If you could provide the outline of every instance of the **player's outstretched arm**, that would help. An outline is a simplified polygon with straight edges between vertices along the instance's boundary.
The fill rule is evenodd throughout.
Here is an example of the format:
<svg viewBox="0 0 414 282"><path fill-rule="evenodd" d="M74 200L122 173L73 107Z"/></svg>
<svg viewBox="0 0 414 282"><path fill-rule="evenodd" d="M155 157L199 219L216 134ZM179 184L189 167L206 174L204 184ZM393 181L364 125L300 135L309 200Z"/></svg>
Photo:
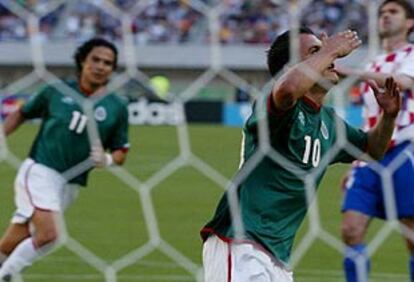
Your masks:
<svg viewBox="0 0 414 282"><path fill-rule="evenodd" d="M401 104L401 98L399 94L400 90L396 81L392 77L388 77L385 82L385 86L383 91L381 91L375 81L368 81L368 82L373 90L377 101L383 112L379 121L375 127L368 132L368 148L367 152L375 159L379 159L383 157L387 149L392 136L395 124L395 120L399 112Z"/></svg>
<svg viewBox="0 0 414 282"><path fill-rule="evenodd" d="M374 80L377 84L381 88L385 87L385 82L388 77L392 76L398 85L401 90L412 89L414 85L414 78L404 74L400 74L382 73L372 72L356 69L351 68L343 66L336 66L337 72L342 76L354 76L358 77L361 81Z"/></svg>
<svg viewBox="0 0 414 282"><path fill-rule="evenodd" d="M332 65L335 59L346 56L361 45L361 42L358 37L356 32L348 30L347 31L341 32L330 37L325 36L322 38L322 45L319 51L310 54L306 59L290 68L285 74L276 81L272 91L272 96L275 107L282 110L286 110L294 106L297 100L307 93L318 81L322 73ZM317 75L310 75L305 70L307 69L312 71Z"/></svg>
<svg viewBox="0 0 414 282"><path fill-rule="evenodd" d="M3 128L5 135L6 136L10 135L13 132L25 121L25 118L22 113L20 109L17 109L17 110L8 115L4 122L3 127Z"/></svg>

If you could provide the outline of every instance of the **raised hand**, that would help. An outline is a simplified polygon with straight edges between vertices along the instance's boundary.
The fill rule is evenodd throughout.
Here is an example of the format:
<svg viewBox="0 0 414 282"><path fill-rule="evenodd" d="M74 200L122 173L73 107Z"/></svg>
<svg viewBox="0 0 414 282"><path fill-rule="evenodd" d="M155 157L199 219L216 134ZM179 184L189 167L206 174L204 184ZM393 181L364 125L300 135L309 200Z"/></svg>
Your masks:
<svg viewBox="0 0 414 282"><path fill-rule="evenodd" d="M344 57L351 53L351 52L359 47L362 43L355 31L348 30L346 31L340 32L329 37L327 37L324 33L321 37L322 44L322 48L326 51L330 53L334 53L338 58Z"/></svg>
<svg viewBox="0 0 414 282"><path fill-rule="evenodd" d="M345 77L349 76L354 75L356 74L356 70L353 68L348 67L343 65L335 64L335 69L337 73L338 73L340 77Z"/></svg>
<svg viewBox="0 0 414 282"><path fill-rule="evenodd" d="M387 115L391 117L395 117L398 115L401 105L401 98L399 94L400 90L396 82L392 77L388 77L385 82L385 85L383 90L379 88L375 81L371 80L367 82L373 90L376 99L380 107L382 108L384 115Z"/></svg>
<svg viewBox="0 0 414 282"><path fill-rule="evenodd" d="M90 158L93 162L95 166L96 167L101 168L106 167L112 165L113 161L112 156L104 151L101 145L94 145L91 150L90 157Z"/></svg>

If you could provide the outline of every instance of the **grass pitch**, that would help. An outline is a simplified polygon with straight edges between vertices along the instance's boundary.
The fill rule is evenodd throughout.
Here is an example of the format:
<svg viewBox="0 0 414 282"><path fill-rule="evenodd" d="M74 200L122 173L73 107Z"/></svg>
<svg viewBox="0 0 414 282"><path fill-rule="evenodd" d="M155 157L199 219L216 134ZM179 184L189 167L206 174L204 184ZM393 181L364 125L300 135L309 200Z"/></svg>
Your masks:
<svg viewBox="0 0 414 282"><path fill-rule="evenodd" d="M210 218L223 191L218 182L205 175L231 177L238 166L241 135L239 128L201 125L188 127L188 139L174 127L157 127L131 126L130 138L132 146L121 179L109 171L95 171L91 174L88 188L82 190L78 199L65 215L68 235L79 243L71 243L71 248L62 247L33 265L23 276L24 281L105 281L105 274L96 269L114 263L122 268L117 274L118 281L195 281L195 277L187 270L196 269L201 263L201 243L198 233L202 225ZM341 268L342 254L319 237L330 238L329 242L339 242L339 235L341 192L339 184L348 167L344 165L337 165L330 168L323 181L318 193L318 206L321 226L328 234L314 237L310 234L308 220L303 224L296 242L297 247L306 238L311 244L295 268L296 282L329 282L344 281ZM372 282L408 281L408 256L402 240L395 231L380 244L372 259ZM16 171L9 159L0 163L0 233L5 230L13 210L13 182ZM9 150L21 160L25 158L38 128L35 124L28 124L23 126L8 139ZM382 223L374 221L368 234L369 242L376 242ZM185 152L189 147L194 157L190 163L177 159L181 152ZM162 247L147 252L150 240L156 238L159 233ZM79 257L79 248L85 252ZM133 251L131 259L125 261ZM109 270L107 277L112 275Z"/></svg>

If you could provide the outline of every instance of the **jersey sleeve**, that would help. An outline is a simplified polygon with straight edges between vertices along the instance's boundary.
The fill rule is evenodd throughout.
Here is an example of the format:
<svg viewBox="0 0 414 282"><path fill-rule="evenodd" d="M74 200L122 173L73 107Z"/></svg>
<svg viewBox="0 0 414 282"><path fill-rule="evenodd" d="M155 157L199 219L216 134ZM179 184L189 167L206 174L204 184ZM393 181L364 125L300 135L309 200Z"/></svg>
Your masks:
<svg viewBox="0 0 414 282"><path fill-rule="evenodd" d="M296 112L297 112L298 106L301 102L300 100L297 101L295 105L291 108L285 111L277 110L272 100L271 96L270 94L267 98L266 105L269 125L272 132L273 133L275 133L285 127L289 125Z"/></svg>
<svg viewBox="0 0 414 282"><path fill-rule="evenodd" d="M271 135L275 134L290 124L294 115L297 110L297 105L288 110L284 111L277 110L273 103L271 99L271 95L269 95L263 99L257 99L253 105L253 109L252 113L245 123L244 131L248 131L254 136L258 136L258 125L263 118L266 117L268 122L268 127Z"/></svg>
<svg viewBox="0 0 414 282"><path fill-rule="evenodd" d="M126 152L129 150L128 131L129 124L128 119L128 111L126 106L122 105L117 124L114 134L110 142L109 146L109 150L112 152L118 150L122 150Z"/></svg>
<svg viewBox="0 0 414 282"><path fill-rule="evenodd" d="M368 143L367 133L360 129L354 127L350 125L340 118L338 116L339 122L338 128L344 128L343 132L344 132L346 136L338 135L337 138L347 138L347 144L351 144L356 147L360 150L364 152L367 150L367 141ZM331 163L341 162L348 163L354 161L357 157L351 154L343 147Z"/></svg>
<svg viewBox="0 0 414 282"><path fill-rule="evenodd" d="M412 63L414 60L414 50L411 50L408 56L403 60L402 61L400 67L395 69L396 74L401 74L406 75L412 78L414 78L414 64Z"/></svg>
<svg viewBox="0 0 414 282"><path fill-rule="evenodd" d="M38 118L42 117L46 115L48 111L49 98L48 91L49 87L44 87L38 92L32 95L26 103L22 106L21 111L24 117L28 119Z"/></svg>

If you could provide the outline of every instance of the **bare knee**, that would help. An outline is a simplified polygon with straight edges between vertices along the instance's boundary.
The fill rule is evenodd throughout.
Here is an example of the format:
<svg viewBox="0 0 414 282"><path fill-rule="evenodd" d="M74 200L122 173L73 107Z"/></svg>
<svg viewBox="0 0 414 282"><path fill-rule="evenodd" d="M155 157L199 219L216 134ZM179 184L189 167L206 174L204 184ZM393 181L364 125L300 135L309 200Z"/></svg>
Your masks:
<svg viewBox="0 0 414 282"><path fill-rule="evenodd" d="M412 218L408 218L406 219L402 219L401 222L403 225L401 226L401 230L403 235L405 239L408 250L411 254L412 255L414 255L414 219Z"/></svg>
<svg viewBox="0 0 414 282"><path fill-rule="evenodd" d="M341 227L341 231L343 242L347 245L354 245L359 244L363 242L365 233L367 228L368 218L364 215L353 212L346 212L342 221Z"/></svg>
<svg viewBox="0 0 414 282"><path fill-rule="evenodd" d="M406 242L407 248L411 255L414 255L414 244L411 239L406 238L406 240L405 238Z"/></svg>
<svg viewBox="0 0 414 282"><path fill-rule="evenodd" d="M345 244L349 245L353 245L357 244L362 243L363 239L364 229L359 226L358 225L351 222L343 222L341 226L341 230L342 238Z"/></svg>
<svg viewBox="0 0 414 282"><path fill-rule="evenodd" d="M35 228L34 241L37 246L40 247L53 243L58 240L58 231L56 223L56 216L53 212L47 211L36 210L32 219L32 223L33 223Z"/></svg>
<svg viewBox="0 0 414 282"><path fill-rule="evenodd" d="M37 246L40 247L56 242L58 238L58 233L56 229L54 228L50 228L46 230L37 230L35 235L34 237L34 241Z"/></svg>

